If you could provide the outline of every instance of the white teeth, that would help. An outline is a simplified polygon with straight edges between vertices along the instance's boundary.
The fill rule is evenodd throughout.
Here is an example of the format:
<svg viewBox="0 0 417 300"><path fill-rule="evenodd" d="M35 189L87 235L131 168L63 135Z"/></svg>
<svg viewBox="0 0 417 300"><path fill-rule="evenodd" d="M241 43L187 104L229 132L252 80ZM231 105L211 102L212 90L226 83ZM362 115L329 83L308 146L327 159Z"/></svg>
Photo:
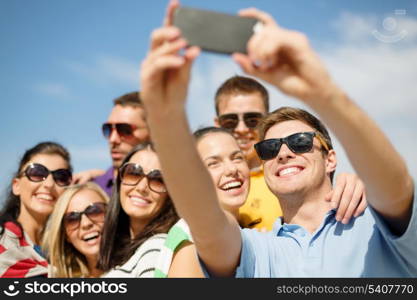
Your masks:
<svg viewBox="0 0 417 300"><path fill-rule="evenodd" d="M93 239L98 237L99 235L99 233L97 232L92 232L92 233L85 235L83 239L85 241Z"/></svg>
<svg viewBox="0 0 417 300"><path fill-rule="evenodd" d="M142 198L138 197L131 196L130 199L134 202L146 204L148 204L151 202L149 201L148 201Z"/></svg>
<svg viewBox="0 0 417 300"><path fill-rule="evenodd" d="M239 181L234 181L232 182L227 183L221 187L223 188L222 189L226 190L234 188L238 188L242 186L242 183Z"/></svg>
<svg viewBox="0 0 417 300"><path fill-rule="evenodd" d="M279 176L283 176L288 174L297 173L300 171L300 168L296 167L291 167L280 171L279 174Z"/></svg>
<svg viewBox="0 0 417 300"><path fill-rule="evenodd" d="M46 200L49 201L53 200L53 197L51 195L45 194L38 194L36 195L38 199Z"/></svg>

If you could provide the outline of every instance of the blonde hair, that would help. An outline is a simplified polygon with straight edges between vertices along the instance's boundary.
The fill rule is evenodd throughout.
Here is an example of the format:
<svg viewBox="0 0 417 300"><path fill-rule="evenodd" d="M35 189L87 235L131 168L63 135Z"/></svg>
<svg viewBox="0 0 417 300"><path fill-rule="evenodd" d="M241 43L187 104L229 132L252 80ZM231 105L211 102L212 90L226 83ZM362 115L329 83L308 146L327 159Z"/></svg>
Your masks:
<svg viewBox="0 0 417 300"><path fill-rule="evenodd" d="M88 182L87 184L75 185L68 187L58 199L53 211L48 220L42 240L42 249L45 253L51 266L50 265L49 277L77 278L78 277L89 277L89 272L85 256L78 251L72 244L67 241L65 228L63 224L63 219L69 204L74 195L83 190L90 190L94 191L103 199L105 203L109 203L109 198L105 192L96 184L92 182Z"/></svg>

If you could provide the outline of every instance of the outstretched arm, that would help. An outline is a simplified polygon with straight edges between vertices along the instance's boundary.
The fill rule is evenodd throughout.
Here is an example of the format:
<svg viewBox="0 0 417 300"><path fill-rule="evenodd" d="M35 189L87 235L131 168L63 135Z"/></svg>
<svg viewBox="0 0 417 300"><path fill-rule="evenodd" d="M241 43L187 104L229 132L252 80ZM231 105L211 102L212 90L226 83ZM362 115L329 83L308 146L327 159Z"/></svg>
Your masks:
<svg viewBox="0 0 417 300"><path fill-rule="evenodd" d="M405 230L410 220L413 195L413 183L404 161L376 123L362 110L338 87L333 82L319 58L311 48L306 37L300 33L284 29L278 26L270 15L255 9L248 9L241 12L243 16L254 17L262 21L265 25L263 29L252 37L248 44L248 55L235 54L234 58L248 74L258 77L274 85L283 92L304 102L317 112L325 123L333 130L342 144L350 160L358 175L363 181L366 187L369 204L385 218L394 230L400 233Z"/></svg>
<svg viewBox="0 0 417 300"><path fill-rule="evenodd" d="M187 45L180 32L177 28L170 26L169 19L177 3L171 1L168 11L165 26L154 31L151 38L151 48L146 58L142 63L140 75L141 85L141 95L145 106L152 139L155 145L161 164L164 178L170 194L180 215L185 219L189 226L199 255L213 275L222 276L228 276L232 275L239 261L241 245L240 229L235 219L222 211L210 176L199 156L186 117L185 104L192 63L199 53L199 48L193 47L184 50L184 54L180 56L179 51Z"/></svg>

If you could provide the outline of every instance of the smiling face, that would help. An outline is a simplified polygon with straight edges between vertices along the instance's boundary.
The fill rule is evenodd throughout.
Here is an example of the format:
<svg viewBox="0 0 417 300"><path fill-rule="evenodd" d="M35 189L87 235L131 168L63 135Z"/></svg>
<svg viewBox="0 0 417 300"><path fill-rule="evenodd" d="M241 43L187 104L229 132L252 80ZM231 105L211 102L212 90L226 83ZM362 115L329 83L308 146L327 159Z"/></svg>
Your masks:
<svg viewBox="0 0 417 300"><path fill-rule="evenodd" d="M210 133L200 139L197 144L198 151L212 178L221 206L225 209L233 213L245 203L249 189L249 169L243 153L239 148L235 139L227 133L218 133Z"/></svg>
<svg viewBox="0 0 417 300"><path fill-rule="evenodd" d="M73 245L78 251L89 259L96 260L100 249L100 243L103 225L104 223L104 213L94 215L94 221L84 214L82 214L79 225L73 228L66 225L66 233L67 241ZM65 214L73 212L84 212L86 208L95 203L105 203L105 200L95 191L88 189L82 189L75 194L70 201Z"/></svg>
<svg viewBox="0 0 417 300"><path fill-rule="evenodd" d="M266 109L260 93L255 91L254 93L242 94L237 94L223 95L219 103L219 115L232 114L230 113L241 114L251 112L258 112L266 115ZM253 145L259 141L259 136L256 129L248 128L244 122L242 119L234 130L233 134L240 148L243 152L247 160L249 161L257 157ZM219 125L217 119L215 121L218 127Z"/></svg>
<svg viewBox="0 0 417 300"><path fill-rule="evenodd" d="M120 189L120 200L122 208L129 217L130 219L130 223L140 224L144 226L150 222L161 210L168 196L168 193L158 193L149 189L147 178L143 178L135 185L126 185L121 182ZM139 164L142 168L145 174L147 174L153 170L160 170L161 168L159 160L155 152L149 149L145 149L137 152L130 158L129 163Z"/></svg>
<svg viewBox="0 0 417 300"><path fill-rule="evenodd" d="M273 193L280 198L284 198L290 195L305 195L308 193L313 193L319 189L324 184L330 184L330 173L336 169L336 160L334 151L332 149L329 154L323 155L319 140L315 137L313 141L313 147L309 152L296 154L291 151L286 144L282 145L278 155L274 158L264 162L264 173L267 184ZM278 138L282 138L300 132L310 132L315 130L312 127L298 120L293 120L275 124L266 132L265 139Z"/></svg>
<svg viewBox="0 0 417 300"><path fill-rule="evenodd" d="M20 198L21 204L20 214L25 216L30 215L37 219L46 219L51 213L59 196L63 193L65 187L58 186L50 173L45 181L36 182L30 181L24 174L17 178L14 178L12 188L14 194ZM33 156L31 160L22 167L21 172L22 174L30 163L34 163L41 164L51 171L68 168L68 164L60 155L54 154L38 154Z"/></svg>
<svg viewBox="0 0 417 300"><path fill-rule="evenodd" d="M140 107L125 106L119 105L115 105L112 110L108 118L107 122L112 124L121 123L128 123L137 127L133 131L131 136L122 137L113 129L108 139L109 146L114 167L118 168L126 155L132 150L134 146L149 139L149 133L144 114L145 114L144 109Z"/></svg>

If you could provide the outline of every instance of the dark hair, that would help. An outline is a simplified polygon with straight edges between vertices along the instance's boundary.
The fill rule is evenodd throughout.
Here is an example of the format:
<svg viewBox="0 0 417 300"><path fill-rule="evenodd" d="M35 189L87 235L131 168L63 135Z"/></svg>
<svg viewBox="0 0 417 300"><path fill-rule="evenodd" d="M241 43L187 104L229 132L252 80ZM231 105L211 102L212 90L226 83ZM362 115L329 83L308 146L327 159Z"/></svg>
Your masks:
<svg viewBox="0 0 417 300"><path fill-rule="evenodd" d="M72 171L70 160L70 155L68 151L61 145L57 143L53 142L42 142L25 151L23 156L20 161L19 166L13 177L14 178L20 177L23 170L22 169L35 155L42 154L52 155L55 154L60 156L68 163L68 168ZM13 183L11 182L8 187L6 191L7 194L4 206L0 213L0 227L2 227L0 234L3 234L4 228L4 223L10 221L16 223L22 230L21 226L17 220L20 213L21 202L19 196L14 195L12 188Z"/></svg>
<svg viewBox="0 0 417 300"><path fill-rule="evenodd" d="M221 127L207 126L209 127L202 127L196 130L193 134L194 137L196 142L197 142L202 138L207 135L211 133L224 133L229 135L234 138L231 132L231 131Z"/></svg>
<svg viewBox="0 0 417 300"><path fill-rule="evenodd" d="M328 131L324 125L320 120L310 113L302 109L290 107L282 107L272 112L262 119L258 127L259 132L260 140L264 140L267 131L273 126L278 123L287 121L296 120L300 121L310 126L318 132L330 150L333 149L331 138ZM321 147L322 152L327 155L327 150L323 147ZM330 175L331 182L333 180L334 174L334 170Z"/></svg>
<svg viewBox="0 0 417 300"><path fill-rule="evenodd" d="M243 94L258 93L261 95L266 112L270 111L269 110L269 96L268 92L264 86L260 83L254 79L247 77L237 75L230 78L223 83L217 90L215 96L215 105L216 115L219 116L219 105L221 100L223 96L238 94Z"/></svg>
<svg viewBox="0 0 417 300"><path fill-rule="evenodd" d="M139 107L143 108L143 104L141 99L140 97L140 93L139 91L135 91L123 95L113 100L114 106L119 105L124 106L122 107L128 106L135 107Z"/></svg>
<svg viewBox="0 0 417 300"><path fill-rule="evenodd" d="M135 252L138 247L149 238L154 235L160 233L167 233L172 226L180 219L168 194L168 196L163 206L160 211L145 227L142 232L132 239L130 235L129 224L129 217L121 207L120 200L120 191L121 181L120 176L117 176L113 192L106 215L100 247L100 257L98 262L98 266L101 270L106 271L118 265L124 264ZM121 165L129 161L134 154L145 149L150 149L155 152L153 145L149 142L144 142L134 147L131 151L124 159Z"/></svg>

